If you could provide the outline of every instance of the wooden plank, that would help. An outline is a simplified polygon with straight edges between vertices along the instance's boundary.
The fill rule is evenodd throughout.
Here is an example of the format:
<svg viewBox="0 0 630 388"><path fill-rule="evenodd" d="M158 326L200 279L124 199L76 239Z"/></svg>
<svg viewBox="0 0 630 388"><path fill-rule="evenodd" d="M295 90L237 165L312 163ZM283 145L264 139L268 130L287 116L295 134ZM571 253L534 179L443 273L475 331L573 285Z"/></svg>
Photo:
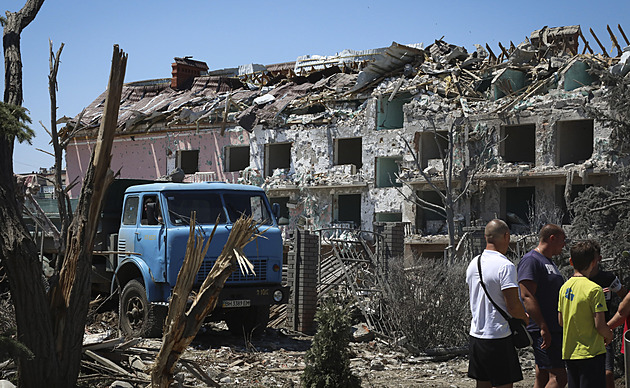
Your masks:
<svg viewBox="0 0 630 388"><path fill-rule="evenodd" d="M620 32L626 43L626 45L629 45L630 47L630 42L627 37L625 33L620 24L618 24L618 28Z"/></svg>
<svg viewBox="0 0 630 388"><path fill-rule="evenodd" d="M103 366L110 370L123 375L131 375L130 373L118 365L108 359L97 354L89 349L86 349L82 352L86 355L91 358L102 366Z"/></svg>
<svg viewBox="0 0 630 388"><path fill-rule="evenodd" d="M112 349L121 344L125 341L124 337L121 337L113 339L97 342L98 343L88 344L84 345L83 348L85 350L91 350L108 349Z"/></svg>
<svg viewBox="0 0 630 388"><path fill-rule="evenodd" d="M186 368L190 373L198 379L202 381L207 385L213 387L220 387L220 385L215 381L196 363L190 360L184 359L180 359L180 364Z"/></svg>
<svg viewBox="0 0 630 388"><path fill-rule="evenodd" d="M485 46L489 53L492 60L492 61L496 61L497 57L487 43L486 42Z"/></svg>
<svg viewBox="0 0 630 388"><path fill-rule="evenodd" d="M618 42L616 37L612 31L609 25L607 25L607 30L609 33L611 40L613 43L613 44L617 50L617 56L621 56L622 54L622 50Z"/></svg>
<svg viewBox="0 0 630 388"><path fill-rule="evenodd" d="M591 34L594 38L598 44L602 51L604 56L606 57L610 57L609 56L605 48L600 41L592 29L591 27L590 30L589 28Z"/></svg>
<svg viewBox="0 0 630 388"><path fill-rule="evenodd" d="M498 44L503 54L506 59L509 58L509 54L507 50L505 48L501 43L500 41Z"/></svg>
<svg viewBox="0 0 630 388"><path fill-rule="evenodd" d="M581 31L580 29L579 31L579 35L584 43L585 45L585 50L589 49L588 50L592 55L594 52L590 46L588 41L586 40ZM584 50L583 54L585 52Z"/></svg>

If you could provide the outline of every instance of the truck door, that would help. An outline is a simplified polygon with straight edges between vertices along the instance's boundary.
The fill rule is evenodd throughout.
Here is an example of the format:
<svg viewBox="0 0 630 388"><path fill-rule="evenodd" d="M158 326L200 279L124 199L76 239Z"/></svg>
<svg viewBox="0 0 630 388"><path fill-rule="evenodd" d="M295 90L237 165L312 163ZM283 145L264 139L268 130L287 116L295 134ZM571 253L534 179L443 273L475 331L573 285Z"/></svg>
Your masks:
<svg viewBox="0 0 630 388"><path fill-rule="evenodd" d="M139 218L140 198L136 195L130 195L125 198L122 221L119 231L118 240L118 249L121 253L118 254L118 264L128 257L130 253L135 252L135 233L137 228L138 216Z"/></svg>
<svg viewBox="0 0 630 388"><path fill-rule="evenodd" d="M142 210L140 220L135 233L135 251L141 255L141 257L149 267L152 277L155 282L164 282L166 269L165 253L166 251L165 246L167 229L164 223L162 214L161 202L157 194L144 194L142 198Z"/></svg>

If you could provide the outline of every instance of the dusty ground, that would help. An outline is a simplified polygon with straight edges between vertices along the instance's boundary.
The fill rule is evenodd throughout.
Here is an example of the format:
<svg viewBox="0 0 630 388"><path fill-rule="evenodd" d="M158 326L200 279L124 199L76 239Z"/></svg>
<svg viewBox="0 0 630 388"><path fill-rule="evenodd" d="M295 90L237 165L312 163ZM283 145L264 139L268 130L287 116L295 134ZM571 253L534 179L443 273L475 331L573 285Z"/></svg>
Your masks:
<svg viewBox="0 0 630 388"><path fill-rule="evenodd" d="M311 344L312 337L282 329L268 329L261 337L246 341L243 337L233 336L223 323L211 323L204 326L182 358L190 361L221 387L266 387L297 388L305 366L304 357ZM466 376L468 364L466 355L462 354L463 350L447 352L440 355L413 355L403 350L393 348L378 339L373 341L350 344L354 356L351 360L351 367L354 373L362 378L362 387L406 387L469 388L475 387L475 381ZM103 352L99 353L114 361L135 377L123 379L131 384L122 387L147 387L150 380L147 369L155 358L161 344L159 339L143 339L129 349L119 354ZM519 351L524 380L515 384L516 388L532 388L534 383L534 361L531 349ZM89 326L88 331L95 333L111 332L116 338L116 313L107 313L97 317L98 324ZM175 377L182 387L198 387L209 386L203 382L203 376L191 372L191 368L181 367ZM94 377L82 381L80 385L84 387L110 387L115 379L104 372L99 376L85 369L83 376L90 375ZM616 388L625 388L623 377L616 380Z"/></svg>
<svg viewBox="0 0 630 388"><path fill-rule="evenodd" d="M207 374L222 387L299 387L299 380L304 367L304 357L306 350L310 347L311 337L276 329L270 329L260 338L247 342L243 339L232 335L220 325L209 325L198 336L184 355L186 359L193 360ZM457 387L466 388L475 386L475 382L466 376L468 362L465 356L445 357L414 356L399 350L393 349L378 341L364 343L351 343L354 357L351 361L351 367L355 374L361 377L363 387ZM530 351L523 351L521 357L525 380L518 383L514 387L532 387L534 374L533 367L533 357ZM186 386L204 386L202 382L187 370L182 369L175 378ZM137 348L152 352L160 347L159 341L146 339L136 345ZM142 376L142 363L135 362L132 368L131 358L127 369ZM134 386L140 387L146 385L135 381ZM98 386L110 386L109 383ZM146 358L143 365L148 365Z"/></svg>

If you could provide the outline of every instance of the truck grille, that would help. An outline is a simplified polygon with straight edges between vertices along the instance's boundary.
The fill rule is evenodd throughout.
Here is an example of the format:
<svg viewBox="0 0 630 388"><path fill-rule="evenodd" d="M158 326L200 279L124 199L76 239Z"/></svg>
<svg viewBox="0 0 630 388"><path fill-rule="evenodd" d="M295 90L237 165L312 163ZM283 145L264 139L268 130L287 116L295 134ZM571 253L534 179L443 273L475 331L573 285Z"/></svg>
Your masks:
<svg viewBox="0 0 630 388"><path fill-rule="evenodd" d="M245 275L241 273L240 268L237 268L227 280L227 282L250 282L254 281L258 282L267 280L267 272L266 259L250 259L250 262L253 264L256 275ZM215 260L204 260L196 277L196 283L200 284L203 282L214 264Z"/></svg>

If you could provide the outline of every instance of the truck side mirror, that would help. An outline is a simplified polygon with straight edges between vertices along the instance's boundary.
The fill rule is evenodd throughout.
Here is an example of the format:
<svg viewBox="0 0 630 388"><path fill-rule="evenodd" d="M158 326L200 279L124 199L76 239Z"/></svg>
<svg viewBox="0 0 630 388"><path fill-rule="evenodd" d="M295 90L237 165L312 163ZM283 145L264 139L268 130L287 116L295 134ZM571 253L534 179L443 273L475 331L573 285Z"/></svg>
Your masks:
<svg viewBox="0 0 630 388"><path fill-rule="evenodd" d="M280 205L277 203L273 203L272 206L272 211L277 221L278 225L287 225L289 224L289 220L285 217L280 217Z"/></svg>
<svg viewBox="0 0 630 388"><path fill-rule="evenodd" d="M279 219L280 207L281 206L277 203L273 203L272 206L272 212L274 216L276 219L277 220Z"/></svg>

